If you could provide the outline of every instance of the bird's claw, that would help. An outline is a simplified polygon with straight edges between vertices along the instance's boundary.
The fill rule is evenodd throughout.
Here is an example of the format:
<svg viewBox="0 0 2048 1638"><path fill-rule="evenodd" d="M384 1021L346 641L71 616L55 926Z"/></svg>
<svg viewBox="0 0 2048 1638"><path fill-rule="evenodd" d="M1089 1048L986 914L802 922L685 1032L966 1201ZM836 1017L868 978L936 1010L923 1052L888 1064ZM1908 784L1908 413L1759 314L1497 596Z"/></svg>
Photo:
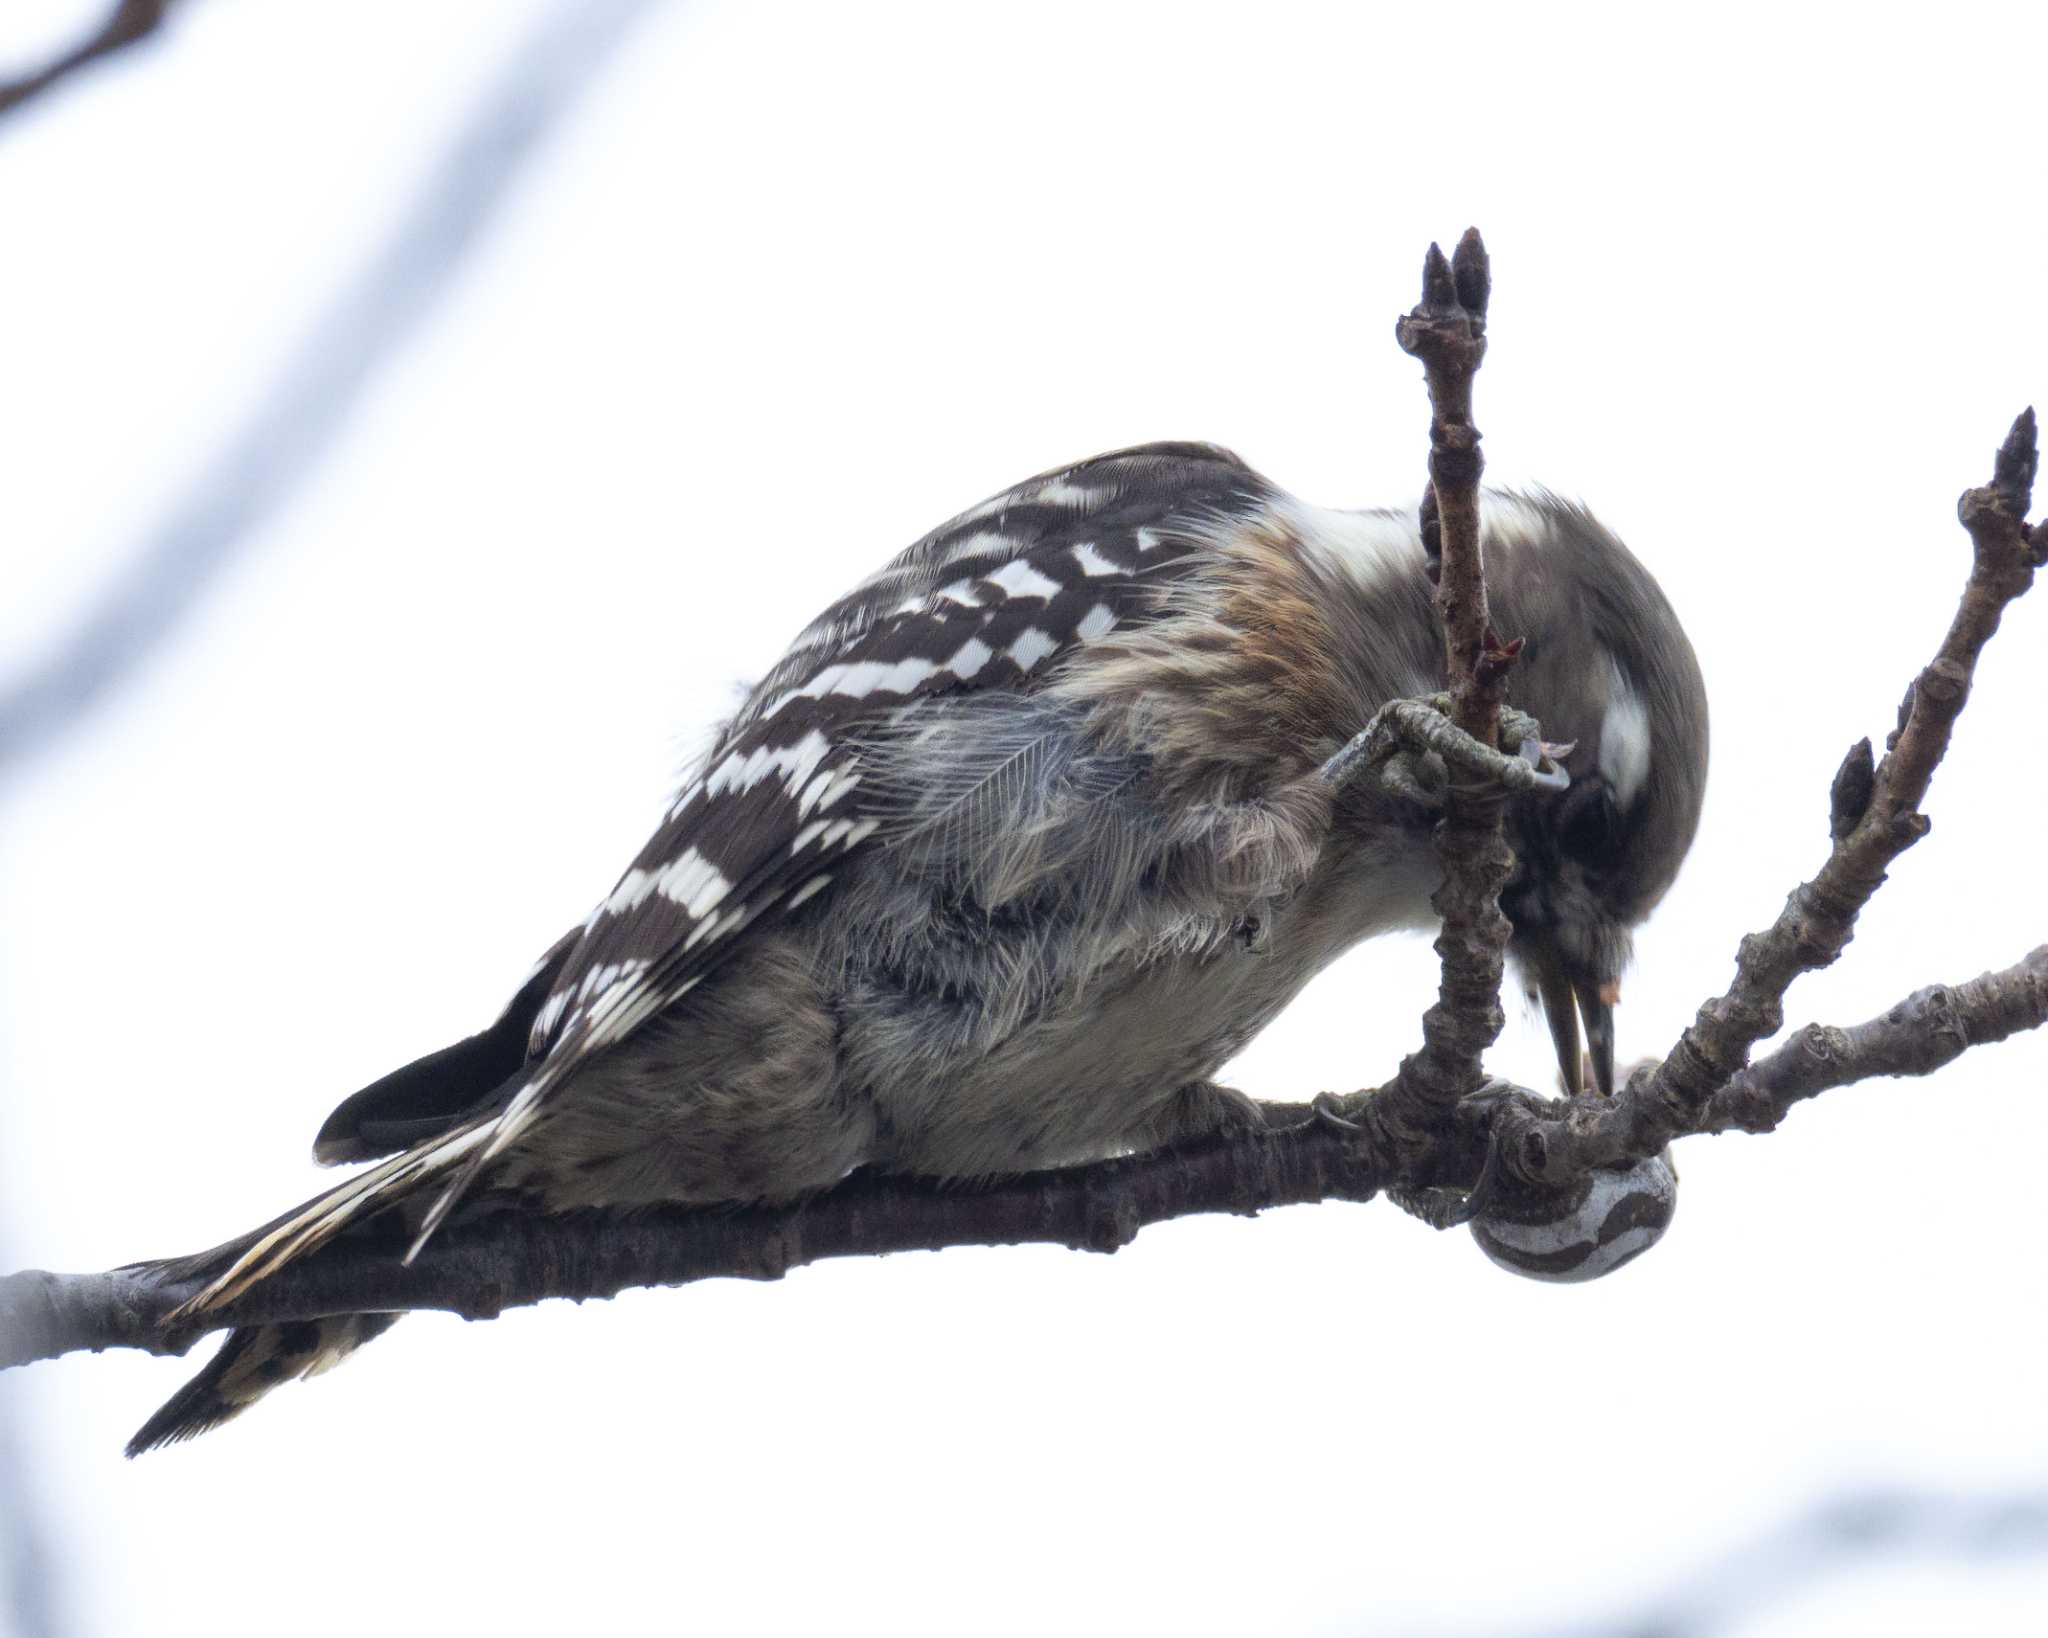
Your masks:
<svg viewBox="0 0 2048 1638"><path fill-rule="evenodd" d="M1460 1111L1484 1116L1486 1127L1486 1148L1480 1172L1470 1190L1443 1187L1390 1191L1390 1196L1403 1210L1439 1230L1465 1226L1485 1214L1497 1198L1507 1176L1504 1136L1499 1114L1500 1107L1514 1100L1517 1090L1505 1082L1494 1082L1461 1100Z"/></svg>
<svg viewBox="0 0 2048 1638"><path fill-rule="evenodd" d="M1380 708L1365 728L1325 762L1321 771L1325 781L1339 788L1366 771L1376 772L1383 786L1401 799L1431 808L1439 805L1446 782L1465 792L1564 790L1570 782L1561 760L1575 747L1544 742L1538 720L1509 706L1502 709L1502 739L1518 749L1503 753L1465 733L1449 718L1449 696L1440 693L1424 699L1395 699Z"/></svg>
<svg viewBox="0 0 2048 1638"><path fill-rule="evenodd" d="M1437 812L1443 805L1447 775L1441 758L1400 750L1393 753L1379 769L1379 779L1383 788L1415 807L1429 813Z"/></svg>
<svg viewBox="0 0 2048 1638"><path fill-rule="evenodd" d="M1363 1129L1359 1122L1352 1120L1342 1112L1344 1101L1340 1095L1326 1091L1316 1094L1310 1102L1311 1122L1330 1126L1349 1132L1357 1132Z"/></svg>

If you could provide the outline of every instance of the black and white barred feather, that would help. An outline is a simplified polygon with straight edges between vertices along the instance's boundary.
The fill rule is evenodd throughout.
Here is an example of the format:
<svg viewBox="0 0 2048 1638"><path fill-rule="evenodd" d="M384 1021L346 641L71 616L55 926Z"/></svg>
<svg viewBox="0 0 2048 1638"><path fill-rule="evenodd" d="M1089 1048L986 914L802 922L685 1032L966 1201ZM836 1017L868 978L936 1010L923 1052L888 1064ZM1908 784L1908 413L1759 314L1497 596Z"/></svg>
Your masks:
<svg viewBox="0 0 2048 1638"><path fill-rule="evenodd" d="M857 1166L956 1180L1070 1162L1182 1138L1242 1117L1241 1100L1210 1079L1327 962L1362 937L1428 923L1436 870L1427 806L1366 779L1338 787L1329 759L1388 702L1434 689L1442 652L1412 511L1335 512L1295 500L1220 448L1157 443L1031 478L937 528L820 615L749 694L608 895L544 956L490 1029L398 1070L341 1103L316 1138L315 1159L368 1168L255 1232L167 1269L206 1284L189 1307L214 1307L342 1232L409 1257L450 1213L790 1200L832 1185ZM1698 819L1706 746L1705 701L1684 632L1642 567L1583 510L1541 495L1487 497L1483 527L1493 605L1503 628L1527 636L1516 695L1572 753L1570 792L1511 810L1518 873L1503 896L1520 961L1553 1014L1604 996L1627 960L1630 932L1671 883ZM243 1327L130 1448L185 1438L236 1414L278 1381L324 1369L388 1327L392 1316L340 1315L307 1325ZM1576 1025L1558 1043L1577 1073Z"/></svg>
<svg viewBox="0 0 2048 1638"><path fill-rule="evenodd" d="M1199 443L1161 443L1119 451L1042 474L972 508L925 536L815 619L746 698L611 893L541 962L546 990L534 1001L530 984L494 1029L499 1059L522 1013L528 1020L524 1056L490 1092L497 1106L363 1173L284 1221L238 1257L200 1301L219 1302L425 1178L449 1178L413 1235L415 1253L481 1170L526 1130L551 1093L588 1061L655 1020L704 980L756 919L802 907L889 822L906 822L920 847L943 853L951 837L983 830L946 823L945 802L973 803L974 790L931 789L938 811L907 814L860 802L855 751L890 712L917 698L1032 688L1075 648L1163 612L1169 589L1220 523L1252 513L1274 493L1271 484L1229 451ZM366 1159L358 1128L382 1109L373 1087L335 1113L315 1150L321 1159ZM1012 781L1041 779L1043 744L1018 746Z"/></svg>
<svg viewBox="0 0 2048 1638"><path fill-rule="evenodd" d="M1039 476L963 513L916 543L813 621L747 698L612 895L594 911L535 1020L531 1049L537 1058L618 1039L716 964L719 947L762 912L798 905L830 883L834 865L877 834L885 818L853 800L863 775L848 763L865 727L914 698L1025 689L1074 647L1159 612L1162 592L1198 545L1189 526L1244 512L1270 493L1270 485L1230 453L1204 444L1166 444L1118 452Z"/></svg>

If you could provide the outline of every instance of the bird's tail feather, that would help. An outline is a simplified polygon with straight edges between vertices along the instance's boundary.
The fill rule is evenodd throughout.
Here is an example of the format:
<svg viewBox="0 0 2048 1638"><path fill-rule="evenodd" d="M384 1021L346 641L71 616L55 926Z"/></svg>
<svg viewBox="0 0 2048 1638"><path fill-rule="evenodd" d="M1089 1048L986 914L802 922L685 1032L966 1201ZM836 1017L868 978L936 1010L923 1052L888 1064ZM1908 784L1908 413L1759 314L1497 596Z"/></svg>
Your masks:
<svg viewBox="0 0 2048 1638"><path fill-rule="evenodd" d="M324 1372L387 1329L401 1316L393 1312L333 1316L312 1320L236 1328L203 1369L172 1396L133 1436L125 1448L128 1456L196 1437L232 1419L280 1383Z"/></svg>
<svg viewBox="0 0 2048 1638"><path fill-rule="evenodd" d="M447 1174L489 1138L495 1123L495 1114L473 1120L378 1163L289 1212L267 1227L224 1249L233 1259L212 1281L168 1317L173 1320L190 1317L230 1301L289 1262L319 1247L351 1222L361 1220L413 1194L420 1186Z"/></svg>
<svg viewBox="0 0 2048 1638"><path fill-rule="evenodd" d="M211 1251L158 1265L164 1273L181 1279L202 1277L209 1282L168 1317L174 1322L220 1307L344 1230L416 1198L416 1191L438 1185L489 1137L495 1118L486 1114L372 1166L257 1229ZM325 1371L394 1324L397 1313L359 1313L236 1327L212 1359L138 1431L127 1447L129 1455L195 1437L234 1417L279 1383Z"/></svg>

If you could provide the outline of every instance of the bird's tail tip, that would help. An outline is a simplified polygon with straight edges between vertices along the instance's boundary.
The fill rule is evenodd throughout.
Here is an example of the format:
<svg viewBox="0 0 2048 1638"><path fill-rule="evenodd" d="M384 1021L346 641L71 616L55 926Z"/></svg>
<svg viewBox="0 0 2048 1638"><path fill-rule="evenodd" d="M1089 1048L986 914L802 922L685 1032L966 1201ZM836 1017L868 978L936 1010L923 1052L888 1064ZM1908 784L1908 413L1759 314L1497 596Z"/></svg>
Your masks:
<svg viewBox="0 0 2048 1638"><path fill-rule="evenodd" d="M322 1319L236 1328L203 1368L156 1411L129 1440L124 1450L128 1458L198 1437L235 1418L278 1384L326 1371L397 1322L397 1313L335 1315Z"/></svg>

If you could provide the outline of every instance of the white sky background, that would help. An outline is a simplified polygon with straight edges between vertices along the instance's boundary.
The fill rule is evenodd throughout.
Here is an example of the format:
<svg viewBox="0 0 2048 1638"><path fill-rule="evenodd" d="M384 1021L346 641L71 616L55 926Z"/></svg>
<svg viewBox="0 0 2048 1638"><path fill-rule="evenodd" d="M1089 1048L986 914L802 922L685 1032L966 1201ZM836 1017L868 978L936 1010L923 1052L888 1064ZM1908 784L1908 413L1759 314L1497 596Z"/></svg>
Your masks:
<svg viewBox="0 0 2048 1638"><path fill-rule="evenodd" d="M317 1189L309 1138L340 1095L488 1020L536 954L612 885L696 735L819 607L927 527L1006 483L1061 461L1156 436L1215 439L1319 503L1406 503L1421 490L1428 413L1418 370L1392 343L1427 243L1479 222L1494 254L1497 299L1477 405L1493 482L1542 482L1590 501L1663 580L1700 649L1716 712L1711 801L1690 868L1645 935L1619 1028L1624 1056L1662 1050L1825 848L1827 781L1855 737L1880 736L1951 612L1969 552L1952 510L2024 403L2048 400L2041 18L2018 7L1779 12L1278 6L671 4L653 13L537 166L426 336L381 377L326 465L133 687L10 791L0 818L0 1225L12 1263L79 1270L212 1244ZM487 1326L419 1315L349 1365L193 1445L127 1464L120 1444L189 1367L136 1355L76 1357L3 1376L80 1634L295 1631L578 1630L1440 1634L1561 1628L1627 1607L1810 1503L1866 1482L1980 1493L2041 1486L2048 1459L2038 1193L2048 1041L1979 1051L1938 1079L1834 1092L1771 1135L1685 1144L1682 1212L1663 1247L1588 1289L1522 1283L1380 1202L1161 1226L1107 1260L1042 1247L901 1257L513 1313ZM0 446L6 494L0 678L53 637L247 410L291 343L394 217L539 2L291 8L211 0L147 46L1 127ZM1793 991L1791 1018L1857 1022L1919 985L2010 963L2042 939L2039 592L2008 619L1929 804L1935 834L1900 864L1843 963ZM1237 1085L1280 1098L1383 1080L1413 1042L1435 963L1409 939L1340 962L1234 1068ZM1739 1633L2039 1632L2048 1564L1905 1561L1738 1625ZM1543 1031L1517 1016L1496 1067L1548 1085ZM23 56L99 5L19 8Z"/></svg>

